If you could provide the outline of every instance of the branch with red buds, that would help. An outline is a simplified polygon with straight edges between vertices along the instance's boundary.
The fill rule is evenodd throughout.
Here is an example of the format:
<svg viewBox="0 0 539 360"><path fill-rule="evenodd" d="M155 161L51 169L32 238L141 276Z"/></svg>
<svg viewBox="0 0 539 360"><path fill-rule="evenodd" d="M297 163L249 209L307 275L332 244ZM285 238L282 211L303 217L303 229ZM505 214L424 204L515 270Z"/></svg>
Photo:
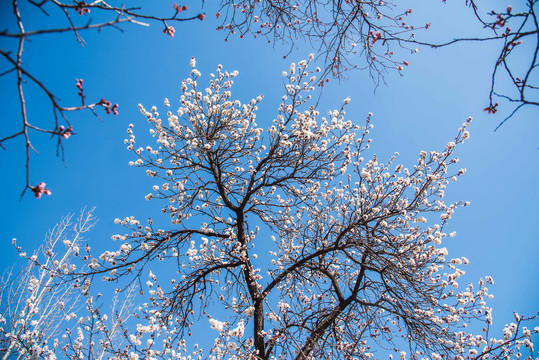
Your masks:
<svg viewBox="0 0 539 360"><path fill-rule="evenodd" d="M117 115L119 106L104 99L88 104L84 92L82 79L75 79L77 91L82 103L78 106L66 106L60 103L60 96L52 92L48 85L42 82L39 75L30 72L30 62L23 60L23 50L26 40L39 35L43 36L60 33L74 33L77 40L82 46L86 45L81 33L92 30L101 30L107 27L118 29L124 23L147 26L150 22L166 24L163 32L173 38L176 29L168 23L199 20L204 17L199 14L188 17L182 16L189 8L185 5L174 5L169 14L153 15L139 7L115 6L104 1L49 1L11 0L13 18L12 23L16 25L0 32L0 39L12 38L17 41L0 41L0 56L5 60L3 64L4 69L0 69L0 77L12 73L16 74L17 95L21 110L20 120L21 126L19 130L0 139L0 147L6 150L5 142L20 137L24 138L26 157L25 165L26 173L26 182L21 198L28 189L32 190L35 194L48 194L37 186L31 186L30 169L31 150L37 152L30 140L31 136L34 132L49 133L57 140L57 154L63 158L63 148L62 141L68 139L74 134L73 127L68 120L67 112L89 109L97 118L100 118L94 107L102 107L107 114ZM38 119L30 119L27 107L33 105L32 101L28 99L25 92L27 84L35 85L46 97L52 106L51 124L47 125L42 124L46 116ZM55 16L67 18L68 26L64 27L56 25L64 22L47 22L49 26L40 23L39 18L35 19L32 27L36 30L27 30L28 26L23 22L24 16L20 14L27 9L19 4L26 1L43 12L44 16ZM98 23L82 20L80 17L91 13L103 21Z"/></svg>

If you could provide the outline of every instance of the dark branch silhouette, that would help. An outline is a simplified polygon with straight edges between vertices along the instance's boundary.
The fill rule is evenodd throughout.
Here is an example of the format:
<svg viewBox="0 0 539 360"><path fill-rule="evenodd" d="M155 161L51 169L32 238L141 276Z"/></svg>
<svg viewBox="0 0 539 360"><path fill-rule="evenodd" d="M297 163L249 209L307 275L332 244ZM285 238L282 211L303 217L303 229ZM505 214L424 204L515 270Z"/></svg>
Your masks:
<svg viewBox="0 0 539 360"><path fill-rule="evenodd" d="M28 61L24 61L24 47L28 40L37 36L46 36L50 34L73 32L76 40L82 46L86 45L82 33L89 30L100 30L107 27L111 27L122 31L121 25L128 23L144 26L149 26L148 22L162 23L164 27L163 33L173 37L175 30L171 23L203 19L204 15L200 13L193 16L183 16L182 12L187 10L187 6L171 5L171 16L152 15L144 12L139 8L135 7L114 6L101 0L91 2L77 1L70 3L54 0L35 1L29 0L22 0L40 9L43 16L63 14L67 24L49 28L39 28L35 30L26 30L25 23L21 14L19 0L12 0L11 6L16 22L16 29L7 29L0 31L0 37L17 39L17 45L11 49L7 44L0 49L0 54L7 62L8 68L0 74L0 78L15 73L17 93L20 106L20 130L10 134L0 137L0 146L6 151L7 141L20 137L24 137L26 158L25 163L26 183L21 194L21 200L27 190L31 190L38 198L43 193L41 183L37 185L32 185L30 170L31 151L37 152L31 141L31 133L36 132L51 134L52 138L56 139L57 147L57 155L64 157L63 142L76 133L66 114L71 111L90 110L95 117L100 118L96 109L101 108L108 114L118 114L118 106L103 98L97 101L87 102L83 90L83 79L77 79L75 84L81 101L79 105L65 106L60 103L59 97L51 90L50 85L43 83L40 79L40 74L32 74L27 69ZM48 125L48 119L29 119L27 110L28 106L32 106L32 101L27 100L25 90L28 82L35 84L45 94L49 101L52 109L52 120ZM87 20L91 13L108 16L110 20L97 23Z"/></svg>

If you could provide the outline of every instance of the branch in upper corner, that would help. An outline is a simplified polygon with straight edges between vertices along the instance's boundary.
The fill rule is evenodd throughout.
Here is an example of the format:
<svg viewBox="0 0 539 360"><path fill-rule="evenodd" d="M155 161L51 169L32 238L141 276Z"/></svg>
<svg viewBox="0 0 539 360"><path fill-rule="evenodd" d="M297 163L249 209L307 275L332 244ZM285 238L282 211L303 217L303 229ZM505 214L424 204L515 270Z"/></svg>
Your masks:
<svg viewBox="0 0 539 360"><path fill-rule="evenodd" d="M82 46L86 45L81 33L92 30L100 30L108 27L122 30L121 25L128 23L144 26L148 26L150 22L161 23L165 26L165 33L172 37L176 29L168 23L205 19L203 13L195 13L189 16L184 16L188 10L186 5L181 6L174 4L169 14L154 15L137 7L114 6L102 0L87 3L83 1L76 1L69 3L57 0L49 1L26 0L29 4L40 9L43 17L54 16L64 16L69 26L52 27L40 26L39 17L31 23L38 28L27 32L21 13L22 9L20 0L11 0L12 7L17 26L13 29L6 29L0 33L0 37L17 39L16 46L10 47L6 44L0 48L0 53L7 62L7 69L0 71L0 76L5 76L15 71L18 100L21 110L19 121L21 126L12 133L7 135L0 139L0 148L7 150L6 142L19 137L24 137L24 145L26 154L25 167L26 184L21 194L21 200L27 190L31 190L38 199L43 194L49 195L51 190L45 189L42 181L37 185L32 185L30 170L31 150L37 151L31 141L34 133L49 133L57 142L57 156L61 156L64 161L64 151L63 142L76 133L66 114L71 111L90 110L94 116L100 118L95 107L102 107L107 114L118 115L118 104L114 104L104 98L89 104L85 102L82 85L82 80L76 80L76 84L81 101L81 105L69 106L60 103L60 96L41 80L41 74L31 74L28 70L30 62L23 55L23 48L27 44L26 40L36 36L46 36L52 34L73 32L76 39ZM28 95L26 91L27 83L33 83L45 94L52 108L52 116L35 119L31 119L26 108L35 106L33 98L28 99ZM97 23L84 20L87 14L93 13L110 19Z"/></svg>

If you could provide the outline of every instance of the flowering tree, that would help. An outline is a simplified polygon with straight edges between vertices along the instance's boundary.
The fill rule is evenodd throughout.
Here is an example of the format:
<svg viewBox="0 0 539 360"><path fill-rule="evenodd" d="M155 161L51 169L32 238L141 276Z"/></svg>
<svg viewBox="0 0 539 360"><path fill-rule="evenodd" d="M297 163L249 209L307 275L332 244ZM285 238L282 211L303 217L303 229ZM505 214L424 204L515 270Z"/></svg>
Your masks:
<svg viewBox="0 0 539 360"><path fill-rule="evenodd" d="M397 163L397 153L385 162L375 155L364 157L370 146L371 114L362 126L346 119L347 98L342 106L323 117L310 101L321 69L309 70L309 61L301 61L282 74L286 80L285 91L272 124L263 129L257 123L256 114L262 95L245 104L232 98L231 88L237 72L228 73L219 67L204 90L198 85L200 75L193 58L191 76L182 82L181 107L173 112L167 99L163 118L154 106L150 112L140 105L140 110L149 122L158 146L137 147L132 124L126 144L138 159L130 164L146 168L147 175L158 181L146 198L166 200L163 209L171 224L157 227L158 220L149 218L146 225L133 217L115 220L126 227L126 233L111 237L122 244L94 258L88 250L77 254L89 271L68 271L67 276L84 282L98 275L110 283L127 277L146 284L149 299L139 311L137 328L126 333L127 345L108 350L118 358L203 358L203 350L196 348L186 357L186 339L199 319L206 318L217 337L206 355L213 359L348 359L369 358L394 350L403 358L500 358L520 354L523 347L533 357L532 335L539 331L523 328L520 323L531 320L517 316L516 324L508 324L501 339L489 338L492 310L487 305L490 276L480 280L478 285L461 283L467 258L450 258L442 242L455 233L447 234L446 226L455 210L467 202L444 203L445 187L466 172L456 167L455 147L469 137L467 119L453 140L437 151L421 152L416 164L409 168ZM476 321L485 322L484 334L476 334L466 327Z"/></svg>
<svg viewBox="0 0 539 360"><path fill-rule="evenodd" d="M111 314L107 316L108 310L103 310L99 295L95 296L91 294L88 282L64 282L59 274L75 270L74 259L78 254L86 233L93 228L95 221L91 210L82 212L76 221L71 215L61 220L48 235L45 243L38 253L29 255L12 240L20 256L28 260L28 264L20 273L5 272L0 284L0 360L29 358L34 359L56 359L56 354L62 354L70 358L80 358L83 354L85 358L102 359L113 341L117 347L122 343L122 323L130 317L133 297L133 287L128 288L121 299L117 296L110 300Z"/></svg>

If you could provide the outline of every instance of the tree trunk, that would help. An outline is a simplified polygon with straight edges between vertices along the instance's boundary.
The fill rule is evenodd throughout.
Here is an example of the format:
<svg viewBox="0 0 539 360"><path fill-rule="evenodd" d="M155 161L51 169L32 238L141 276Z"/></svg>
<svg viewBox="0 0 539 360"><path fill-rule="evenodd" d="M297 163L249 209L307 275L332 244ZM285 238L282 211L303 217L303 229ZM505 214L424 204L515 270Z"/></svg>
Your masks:
<svg viewBox="0 0 539 360"><path fill-rule="evenodd" d="M255 309L254 316L254 342L255 348L258 352L258 357L261 359L265 359L266 355L265 343L263 331L264 331L264 317L263 300L259 298L255 301L254 305Z"/></svg>
<svg viewBox="0 0 539 360"><path fill-rule="evenodd" d="M342 312L351 302L351 297L342 302L316 326L316 328L309 336L306 341L304 345L294 360L303 360L307 359L307 358L314 348L319 339L323 336L329 326L331 326Z"/></svg>

